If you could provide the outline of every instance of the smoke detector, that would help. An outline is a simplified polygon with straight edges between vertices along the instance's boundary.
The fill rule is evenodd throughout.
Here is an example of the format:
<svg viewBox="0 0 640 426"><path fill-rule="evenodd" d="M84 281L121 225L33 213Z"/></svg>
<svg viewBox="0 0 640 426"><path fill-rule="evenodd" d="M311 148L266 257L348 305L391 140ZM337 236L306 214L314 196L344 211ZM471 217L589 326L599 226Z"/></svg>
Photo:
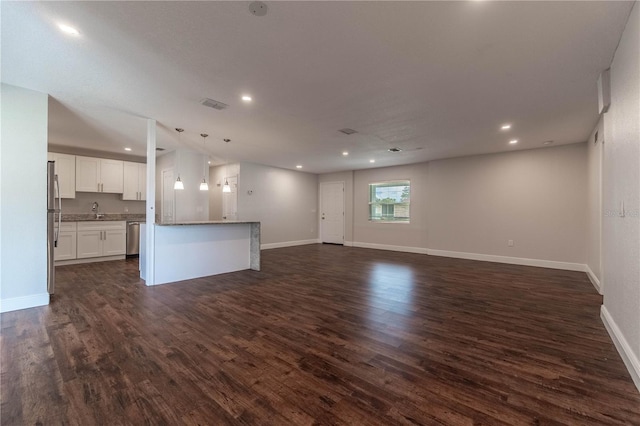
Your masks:
<svg viewBox="0 0 640 426"><path fill-rule="evenodd" d="M351 135L359 132L356 132L358 131L348 128L344 128L339 130L339 132L341 132L347 135Z"/></svg>
<svg viewBox="0 0 640 426"><path fill-rule="evenodd" d="M260 1L254 1L249 4L249 12L255 16L261 17L266 15L267 13L267 5L264 3Z"/></svg>
<svg viewBox="0 0 640 426"><path fill-rule="evenodd" d="M229 105L226 104L212 99L206 98L205 98L200 101L202 105L218 110L222 110L226 109Z"/></svg>

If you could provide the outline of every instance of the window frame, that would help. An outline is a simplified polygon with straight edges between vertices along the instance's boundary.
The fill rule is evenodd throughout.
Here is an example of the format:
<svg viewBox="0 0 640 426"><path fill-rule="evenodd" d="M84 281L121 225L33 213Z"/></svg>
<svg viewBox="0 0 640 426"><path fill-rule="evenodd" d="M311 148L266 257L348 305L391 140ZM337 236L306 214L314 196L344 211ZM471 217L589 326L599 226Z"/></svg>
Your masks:
<svg viewBox="0 0 640 426"><path fill-rule="evenodd" d="M368 197L368 222L371 223L396 224L411 224L411 179L394 179L394 180L371 182L368 183L368 188L369 192ZM375 188L384 187L393 187L396 186L405 186L409 188L409 196L407 202L385 203L376 202L372 200L372 196L375 194ZM402 219L398 220L394 219L389 219L389 214L383 215L382 213L383 207L381 210L380 218L376 218L377 216L372 215L372 209L374 205L381 205L379 206L388 205L392 206L395 214L397 204L398 205L406 205L408 215L406 219Z"/></svg>

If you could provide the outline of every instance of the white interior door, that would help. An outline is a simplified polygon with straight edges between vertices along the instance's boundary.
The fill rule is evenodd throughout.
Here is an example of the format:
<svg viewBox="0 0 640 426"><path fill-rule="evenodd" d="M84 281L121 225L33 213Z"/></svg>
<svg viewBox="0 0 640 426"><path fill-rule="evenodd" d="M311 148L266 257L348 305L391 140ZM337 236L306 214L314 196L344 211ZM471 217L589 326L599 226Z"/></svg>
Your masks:
<svg viewBox="0 0 640 426"><path fill-rule="evenodd" d="M226 179L230 186L231 192L227 193L223 193L223 219L228 220L238 220L237 205L237 191L238 187L237 183L238 179L237 176L232 176L226 178Z"/></svg>
<svg viewBox="0 0 640 426"><path fill-rule="evenodd" d="M324 182L320 184L320 209L321 217L320 221L321 239L323 243L344 244L344 182Z"/></svg>
<svg viewBox="0 0 640 426"><path fill-rule="evenodd" d="M175 200L174 185L175 183L173 169L162 170L162 181L161 204L161 215L163 223L173 223L174 221Z"/></svg>

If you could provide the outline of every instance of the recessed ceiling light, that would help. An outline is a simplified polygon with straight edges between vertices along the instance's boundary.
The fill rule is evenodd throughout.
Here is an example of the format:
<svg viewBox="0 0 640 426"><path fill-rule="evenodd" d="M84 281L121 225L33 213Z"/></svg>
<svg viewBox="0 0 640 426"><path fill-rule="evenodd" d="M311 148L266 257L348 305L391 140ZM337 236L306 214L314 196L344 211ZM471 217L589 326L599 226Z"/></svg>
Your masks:
<svg viewBox="0 0 640 426"><path fill-rule="evenodd" d="M509 143L510 144L517 144L518 142L518 140L516 139L512 139L514 140L510 140Z"/></svg>
<svg viewBox="0 0 640 426"><path fill-rule="evenodd" d="M509 130L511 128L511 124L505 124L501 126L501 130Z"/></svg>
<svg viewBox="0 0 640 426"><path fill-rule="evenodd" d="M132 151L132 148L129 147L125 147L124 150L127 151Z"/></svg>
<svg viewBox="0 0 640 426"><path fill-rule="evenodd" d="M375 163L375 159L370 159L369 162L371 163Z"/></svg>
<svg viewBox="0 0 640 426"><path fill-rule="evenodd" d="M79 35L79 31L76 29L70 26L63 24L58 24L59 29L64 32L68 34L76 36Z"/></svg>
<svg viewBox="0 0 640 426"><path fill-rule="evenodd" d="M211 161L208 161L209 166L211 163Z"/></svg>
<svg viewBox="0 0 640 426"><path fill-rule="evenodd" d="M553 140L549 140L544 142L543 141L543 145L549 145L554 143L554 141Z"/></svg>
<svg viewBox="0 0 640 426"><path fill-rule="evenodd" d="M243 95L241 99L246 102L248 102L252 101L252 97L248 95Z"/></svg>
<svg viewBox="0 0 640 426"><path fill-rule="evenodd" d="M300 165L296 165L297 170L298 169L300 169L304 166Z"/></svg>
<svg viewBox="0 0 640 426"><path fill-rule="evenodd" d="M347 151L345 151L343 152L342 153L343 156L348 156L349 154L349 152Z"/></svg>

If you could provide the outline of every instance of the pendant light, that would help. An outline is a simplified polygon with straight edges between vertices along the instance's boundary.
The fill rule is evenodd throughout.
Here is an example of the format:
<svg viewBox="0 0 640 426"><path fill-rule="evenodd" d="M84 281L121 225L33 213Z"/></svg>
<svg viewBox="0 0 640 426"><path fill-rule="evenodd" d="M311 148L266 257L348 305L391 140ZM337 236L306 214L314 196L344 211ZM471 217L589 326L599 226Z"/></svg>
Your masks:
<svg viewBox="0 0 640 426"><path fill-rule="evenodd" d="M200 184L200 188L198 188L202 191L208 191L209 189L206 179L206 169L207 171L206 163L206 159L205 157L205 162L204 166L205 166L203 178L202 182ZM199 135L203 138L203 147L205 147L205 153L206 151L206 143L205 141L208 136L208 134L203 133Z"/></svg>
<svg viewBox="0 0 640 426"><path fill-rule="evenodd" d="M231 189L226 176L225 177L225 181L222 190L223 193L230 193L231 191ZM231 142L230 141L230 139L223 139L225 143ZM225 176L227 171L227 166L225 163Z"/></svg>
<svg viewBox="0 0 640 426"><path fill-rule="evenodd" d="M184 185L182 181L181 180L180 175L178 172L178 176L176 181L174 185L174 190L184 190ZM180 144L182 131L183 133L185 129L179 128L174 129L178 132L179 136L179 146ZM178 165L178 159L179 149L177 149L176 152L176 165Z"/></svg>

